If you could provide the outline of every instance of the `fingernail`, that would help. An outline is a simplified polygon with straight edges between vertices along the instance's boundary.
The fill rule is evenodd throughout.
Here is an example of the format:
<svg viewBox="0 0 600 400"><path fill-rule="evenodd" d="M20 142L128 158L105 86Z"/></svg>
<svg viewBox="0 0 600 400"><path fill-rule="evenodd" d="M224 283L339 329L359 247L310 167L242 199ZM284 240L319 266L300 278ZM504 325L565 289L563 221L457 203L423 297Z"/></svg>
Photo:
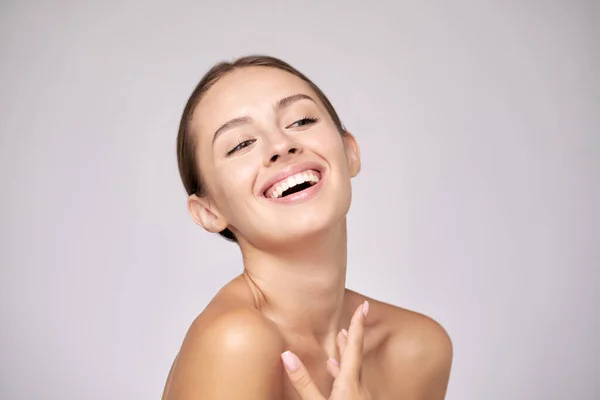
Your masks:
<svg viewBox="0 0 600 400"><path fill-rule="evenodd" d="M339 367L339 365L338 361L334 358L330 356L329 358L328 358L331 363L334 364L334 365Z"/></svg>
<svg viewBox="0 0 600 400"><path fill-rule="evenodd" d="M291 372L296 370L297 369L299 365L296 356L289 351L285 351L285 352L281 354L282 359L285 366L287 370Z"/></svg>
<svg viewBox="0 0 600 400"><path fill-rule="evenodd" d="M369 305L368 301L365 301L363 305L363 306L362 310L365 318L367 317L369 309Z"/></svg>
<svg viewBox="0 0 600 400"><path fill-rule="evenodd" d="M348 337L348 333L346 329L343 329L341 330L342 334L346 337Z"/></svg>

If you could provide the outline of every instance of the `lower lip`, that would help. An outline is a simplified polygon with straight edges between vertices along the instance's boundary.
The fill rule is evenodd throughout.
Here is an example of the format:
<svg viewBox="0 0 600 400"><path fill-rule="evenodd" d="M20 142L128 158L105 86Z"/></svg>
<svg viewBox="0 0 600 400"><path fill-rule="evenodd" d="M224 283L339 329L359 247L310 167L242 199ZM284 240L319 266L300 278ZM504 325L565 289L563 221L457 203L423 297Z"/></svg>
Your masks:
<svg viewBox="0 0 600 400"><path fill-rule="evenodd" d="M284 197L275 198L271 198L265 197L269 201L282 204L286 204L303 202L311 199L315 197L320 189L325 178L324 174L321 172L321 179L314 185L308 188L296 193L294 193Z"/></svg>

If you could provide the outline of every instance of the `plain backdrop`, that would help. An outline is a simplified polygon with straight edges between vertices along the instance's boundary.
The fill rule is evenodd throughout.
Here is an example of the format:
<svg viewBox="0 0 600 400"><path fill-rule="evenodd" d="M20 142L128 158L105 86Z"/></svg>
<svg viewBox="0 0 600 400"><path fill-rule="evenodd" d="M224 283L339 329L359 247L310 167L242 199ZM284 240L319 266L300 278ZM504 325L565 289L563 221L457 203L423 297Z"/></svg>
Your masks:
<svg viewBox="0 0 600 400"><path fill-rule="evenodd" d="M202 74L215 62L253 53L266 53L289 61L321 86L361 145L363 170L354 181L354 200L349 216L348 287L378 299L430 315L445 327L453 339L455 356L447 400L599 399L600 319L600 167L599 2L595 1L325 1L152 1L88 2L3 0L0 7L0 399L158 399L172 361L191 322L223 284L242 271L238 247L201 230L190 220L174 157L176 131L184 103Z"/></svg>

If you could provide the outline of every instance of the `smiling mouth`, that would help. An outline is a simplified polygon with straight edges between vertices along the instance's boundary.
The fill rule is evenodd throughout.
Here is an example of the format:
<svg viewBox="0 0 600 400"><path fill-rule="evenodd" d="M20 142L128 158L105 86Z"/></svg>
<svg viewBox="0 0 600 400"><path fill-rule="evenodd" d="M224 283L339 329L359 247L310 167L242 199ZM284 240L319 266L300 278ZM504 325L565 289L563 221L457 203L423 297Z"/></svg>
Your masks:
<svg viewBox="0 0 600 400"><path fill-rule="evenodd" d="M276 183L267 189L264 193L265 197L273 199L283 198L292 194L300 192L309 188L317 184L321 179L321 173L315 170L306 170L304 171L290 176Z"/></svg>

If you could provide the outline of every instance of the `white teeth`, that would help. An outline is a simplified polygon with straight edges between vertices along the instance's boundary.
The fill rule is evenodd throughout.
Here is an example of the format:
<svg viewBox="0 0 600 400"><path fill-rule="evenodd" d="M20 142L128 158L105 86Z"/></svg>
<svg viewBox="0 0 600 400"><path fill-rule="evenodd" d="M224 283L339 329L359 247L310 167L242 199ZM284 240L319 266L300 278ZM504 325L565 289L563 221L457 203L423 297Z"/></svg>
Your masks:
<svg viewBox="0 0 600 400"><path fill-rule="evenodd" d="M313 171L305 171L289 177L270 189L269 197L274 199L282 197L282 193L290 188L295 186L306 182L310 182L317 183L320 179L317 173Z"/></svg>

